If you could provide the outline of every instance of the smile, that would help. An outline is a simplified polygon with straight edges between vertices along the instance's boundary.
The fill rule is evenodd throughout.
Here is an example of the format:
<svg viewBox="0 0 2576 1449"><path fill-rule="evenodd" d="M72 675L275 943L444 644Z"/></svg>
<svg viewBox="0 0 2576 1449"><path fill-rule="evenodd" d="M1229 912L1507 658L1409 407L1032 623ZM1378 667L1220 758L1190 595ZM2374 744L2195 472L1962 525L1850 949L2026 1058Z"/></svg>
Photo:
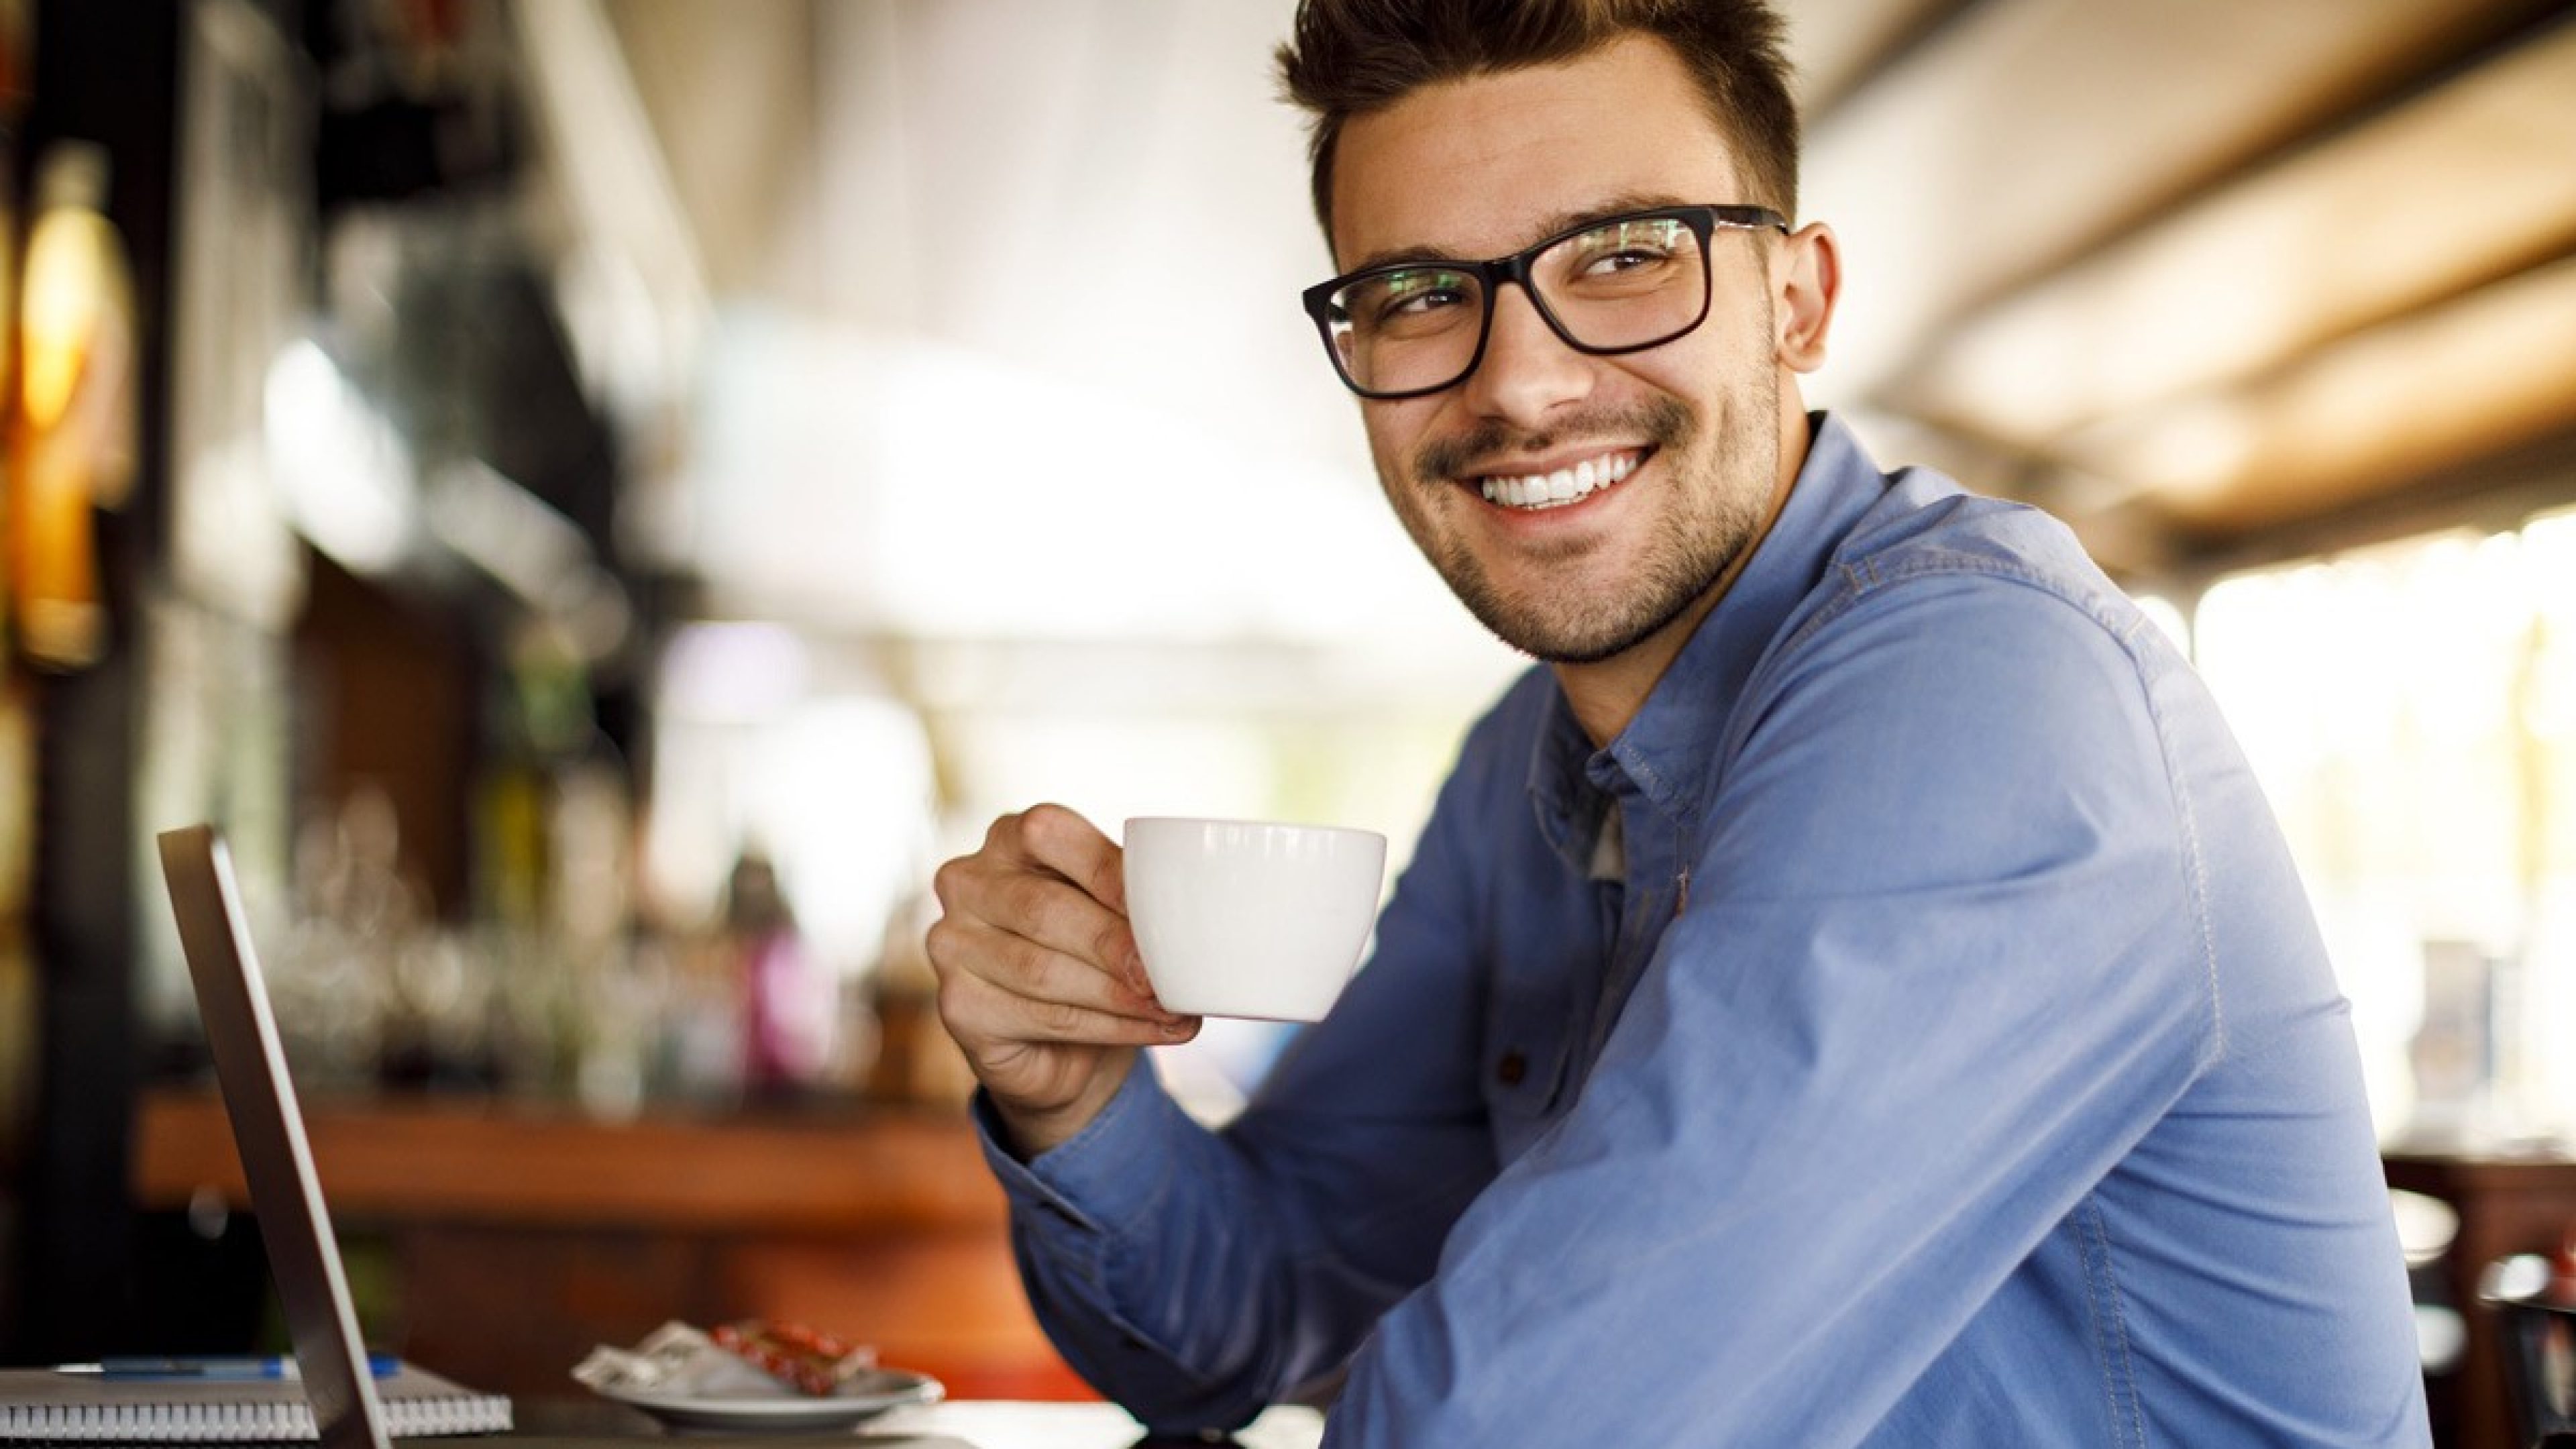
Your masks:
<svg viewBox="0 0 2576 1449"><path fill-rule="evenodd" d="M1642 451L1630 450L1606 454L1543 474L1513 476L1491 475L1473 481L1487 502L1516 509L1548 509L1577 502L1617 483L1633 472L1643 459Z"/></svg>

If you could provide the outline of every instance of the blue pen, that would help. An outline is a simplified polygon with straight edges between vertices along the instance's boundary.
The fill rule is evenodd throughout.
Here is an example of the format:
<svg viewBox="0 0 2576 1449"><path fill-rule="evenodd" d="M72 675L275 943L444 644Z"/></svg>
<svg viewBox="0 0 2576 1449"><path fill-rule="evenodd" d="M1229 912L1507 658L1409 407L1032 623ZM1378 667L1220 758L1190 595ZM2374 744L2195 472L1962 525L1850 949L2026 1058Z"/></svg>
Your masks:
<svg viewBox="0 0 2576 1449"><path fill-rule="evenodd" d="M55 1372L113 1379L196 1379L239 1380L300 1378L297 1362L289 1357L106 1357L97 1362L58 1365ZM378 1379L396 1373L401 1361L396 1355L374 1354L368 1357L369 1372Z"/></svg>

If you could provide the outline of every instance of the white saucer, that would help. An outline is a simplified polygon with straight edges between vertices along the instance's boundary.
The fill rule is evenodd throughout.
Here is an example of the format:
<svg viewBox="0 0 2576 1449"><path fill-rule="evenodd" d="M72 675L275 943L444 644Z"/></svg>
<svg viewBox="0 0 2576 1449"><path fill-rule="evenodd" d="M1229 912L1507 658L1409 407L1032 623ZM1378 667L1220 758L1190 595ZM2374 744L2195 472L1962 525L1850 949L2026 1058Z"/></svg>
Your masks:
<svg viewBox="0 0 2576 1449"><path fill-rule="evenodd" d="M943 1385L924 1374L892 1369L875 1369L856 1374L828 1398L799 1394L781 1384L774 1392L746 1392L691 1396L612 1384L594 1385L594 1392L647 1413L671 1429L684 1432L802 1432L846 1428L898 1407L936 1402L944 1396Z"/></svg>

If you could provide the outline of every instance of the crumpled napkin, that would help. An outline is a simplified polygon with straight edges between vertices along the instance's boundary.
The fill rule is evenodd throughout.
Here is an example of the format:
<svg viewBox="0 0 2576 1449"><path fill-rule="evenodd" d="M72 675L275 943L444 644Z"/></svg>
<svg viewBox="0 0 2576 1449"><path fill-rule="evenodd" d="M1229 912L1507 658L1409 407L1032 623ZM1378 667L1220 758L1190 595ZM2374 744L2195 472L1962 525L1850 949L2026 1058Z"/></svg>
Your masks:
<svg viewBox="0 0 2576 1449"><path fill-rule="evenodd" d="M599 1344L573 1369L572 1378L595 1390L605 1392L643 1392L684 1398L800 1398L796 1390L740 1356L716 1344L702 1329L674 1320L653 1331L630 1350Z"/></svg>

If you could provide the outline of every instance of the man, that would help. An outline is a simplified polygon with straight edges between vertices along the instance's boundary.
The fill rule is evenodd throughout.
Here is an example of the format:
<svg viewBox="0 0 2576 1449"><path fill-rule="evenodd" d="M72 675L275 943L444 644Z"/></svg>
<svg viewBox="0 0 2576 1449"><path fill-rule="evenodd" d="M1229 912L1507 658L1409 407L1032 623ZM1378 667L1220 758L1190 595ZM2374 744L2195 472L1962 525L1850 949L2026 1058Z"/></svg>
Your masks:
<svg viewBox="0 0 2576 1449"><path fill-rule="evenodd" d="M937 881L946 914L930 933L944 1020L969 1056L1033 1300L1072 1364L1156 1428L1224 1427L1347 1363L1326 1440L1351 1445L2404 1444L2427 1439L2407 1294L2344 1011L2296 877L2254 782L2189 668L2052 521L1915 470L1882 476L1839 422L1803 411L1796 376L1821 364L1840 279L1831 232L1793 225L1796 130L1773 17L1754 0L1305 0L1283 66L1291 94L1316 114L1315 198L1342 275L1306 299L1361 413L1390 503L1428 558L1485 625L1541 661L1473 730L1378 929L1374 959L1224 1133L1189 1124L1137 1063L1137 1048L1194 1031L1152 1001L1123 918L1117 847L1058 807L1007 817Z"/></svg>

